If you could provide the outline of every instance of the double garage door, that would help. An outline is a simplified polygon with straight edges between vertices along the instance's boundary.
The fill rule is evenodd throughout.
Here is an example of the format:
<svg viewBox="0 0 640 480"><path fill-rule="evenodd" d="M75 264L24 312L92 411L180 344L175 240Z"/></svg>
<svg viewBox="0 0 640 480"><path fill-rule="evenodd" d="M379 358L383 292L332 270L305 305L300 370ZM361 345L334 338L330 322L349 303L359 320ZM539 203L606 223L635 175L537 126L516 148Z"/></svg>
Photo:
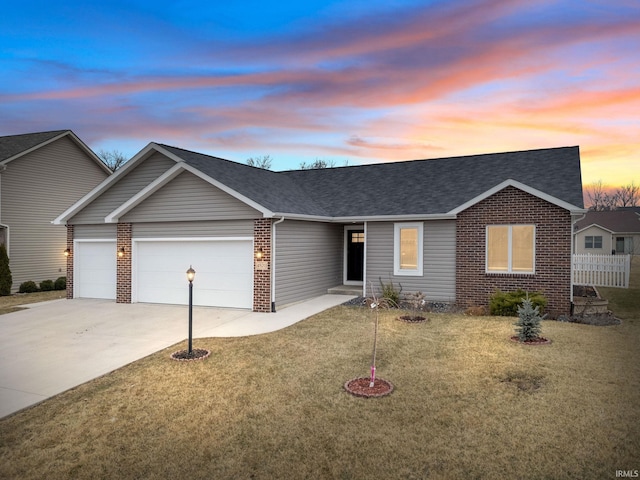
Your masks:
<svg viewBox="0 0 640 480"><path fill-rule="evenodd" d="M196 272L193 284L193 305L241 308L252 308L253 298L253 260L251 240L134 240L132 263L132 302L179 304L188 304L188 284L186 271L191 265ZM76 244L74 293L76 297L95 298L115 298L116 286L116 247L114 241L84 242L80 241Z"/></svg>

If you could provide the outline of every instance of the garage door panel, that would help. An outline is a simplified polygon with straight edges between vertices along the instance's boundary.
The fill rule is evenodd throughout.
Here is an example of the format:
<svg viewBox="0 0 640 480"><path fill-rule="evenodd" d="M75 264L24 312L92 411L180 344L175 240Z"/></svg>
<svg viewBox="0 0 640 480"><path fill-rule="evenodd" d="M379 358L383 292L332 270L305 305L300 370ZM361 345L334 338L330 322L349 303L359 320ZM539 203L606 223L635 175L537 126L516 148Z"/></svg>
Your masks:
<svg viewBox="0 0 640 480"><path fill-rule="evenodd" d="M75 263L74 294L75 298L94 298L115 299L116 295L116 241L99 241L97 242L77 242L75 246L74 265Z"/></svg>
<svg viewBox="0 0 640 480"><path fill-rule="evenodd" d="M188 282L186 278L186 270L191 266L197 271L194 283L194 305L245 308L252 308L253 268L252 241L175 241L138 241L136 249L136 282L137 302L188 304Z"/></svg>
<svg viewBox="0 0 640 480"><path fill-rule="evenodd" d="M193 304L199 306L213 306L217 305L220 306L227 306L237 308L247 308L247 297L245 292L235 292L226 290L224 291L203 289L201 290L196 290L194 285Z"/></svg>

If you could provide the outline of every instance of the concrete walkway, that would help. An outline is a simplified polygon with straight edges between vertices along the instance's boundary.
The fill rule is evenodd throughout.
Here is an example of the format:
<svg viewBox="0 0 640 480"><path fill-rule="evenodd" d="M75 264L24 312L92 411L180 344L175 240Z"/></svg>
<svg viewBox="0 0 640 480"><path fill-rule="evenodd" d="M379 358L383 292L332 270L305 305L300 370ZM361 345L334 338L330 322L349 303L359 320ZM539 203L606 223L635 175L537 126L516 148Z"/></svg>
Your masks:
<svg viewBox="0 0 640 480"><path fill-rule="evenodd" d="M148 304L118 304L110 300L75 299L25 305L28 309L0 316L0 418L6 416L184 340L188 337L188 306ZM267 314L242 310L207 307L193 307L193 338L249 336L279 330L353 298L345 295L325 295Z"/></svg>

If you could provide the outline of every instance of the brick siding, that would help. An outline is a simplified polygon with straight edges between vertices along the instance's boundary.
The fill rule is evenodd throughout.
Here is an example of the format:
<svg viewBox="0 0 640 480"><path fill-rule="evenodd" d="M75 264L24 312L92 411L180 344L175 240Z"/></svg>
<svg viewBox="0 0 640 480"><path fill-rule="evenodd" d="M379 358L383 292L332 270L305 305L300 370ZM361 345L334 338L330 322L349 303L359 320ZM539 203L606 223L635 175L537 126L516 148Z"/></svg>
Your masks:
<svg viewBox="0 0 640 480"><path fill-rule="evenodd" d="M271 301L271 242L272 220L261 218L254 221L254 248L256 252L260 247L263 251L263 257L261 262L265 262L268 267L265 271L257 269L257 261L254 255L254 280L253 303L253 311L258 312L272 312Z"/></svg>
<svg viewBox="0 0 640 480"><path fill-rule="evenodd" d="M72 253L67 257L66 270L66 299L73 299L74 292L73 285L74 256L74 226L72 225L66 225L67 232L66 247Z"/></svg>
<svg viewBox="0 0 640 480"><path fill-rule="evenodd" d="M132 270L131 252L132 248L132 223L117 223L117 242L115 255L124 246L124 255L121 257L117 255L116 303L131 303L131 292Z"/></svg>
<svg viewBox="0 0 640 480"><path fill-rule="evenodd" d="M457 215L456 238L456 298L459 305L466 307L488 305L490 296L498 289L505 291L512 291L521 288L527 291L540 291L546 296L548 303L546 311L551 318L570 314L571 292L571 217L568 211L513 187L507 187ZM486 226L494 224L535 224L535 275L511 274L485 274Z"/></svg>

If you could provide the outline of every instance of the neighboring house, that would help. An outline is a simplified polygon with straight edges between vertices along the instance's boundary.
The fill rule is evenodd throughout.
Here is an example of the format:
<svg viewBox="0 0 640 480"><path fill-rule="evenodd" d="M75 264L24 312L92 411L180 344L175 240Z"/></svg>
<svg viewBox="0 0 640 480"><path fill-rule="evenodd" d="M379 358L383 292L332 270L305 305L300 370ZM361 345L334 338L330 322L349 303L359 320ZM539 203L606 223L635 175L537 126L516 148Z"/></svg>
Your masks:
<svg viewBox="0 0 640 480"><path fill-rule="evenodd" d="M300 171L273 172L161 144L150 143L119 170L54 221L67 226L70 255L67 268L69 298L86 297L110 298L118 302L187 303L188 285L185 272L191 265L195 269L194 304L252 309L261 313L328 292L329 288L344 284L359 285L363 293L380 288L380 280L403 286L403 292L420 291L433 301L455 302L462 306L485 305L495 289L541 291L549 298L548 310L552 315L569 314L571 298L572 221L583 214L579 147L572 147Z"/></svg>
<svg viewBox="0 0 640 480"><path fill-rule="evenodd" d="M54 131L0 137L0 242L6 245L9 257L13 281L13 291L17 290L21 283L30 280L37 283L49 279L53 280L66 275L66 260L62 254L66 246L66 230L58 226L52 225L51 221L112 173L101 160L70 130Z"/></svg>
<svg viewBox="0 0 640 480"><path fill-rule="evenodd" d="M625 254L640 255L640 214L632 208L613 210L614 211L590 211L574 225L575 252L582 254Z"/></svg>

